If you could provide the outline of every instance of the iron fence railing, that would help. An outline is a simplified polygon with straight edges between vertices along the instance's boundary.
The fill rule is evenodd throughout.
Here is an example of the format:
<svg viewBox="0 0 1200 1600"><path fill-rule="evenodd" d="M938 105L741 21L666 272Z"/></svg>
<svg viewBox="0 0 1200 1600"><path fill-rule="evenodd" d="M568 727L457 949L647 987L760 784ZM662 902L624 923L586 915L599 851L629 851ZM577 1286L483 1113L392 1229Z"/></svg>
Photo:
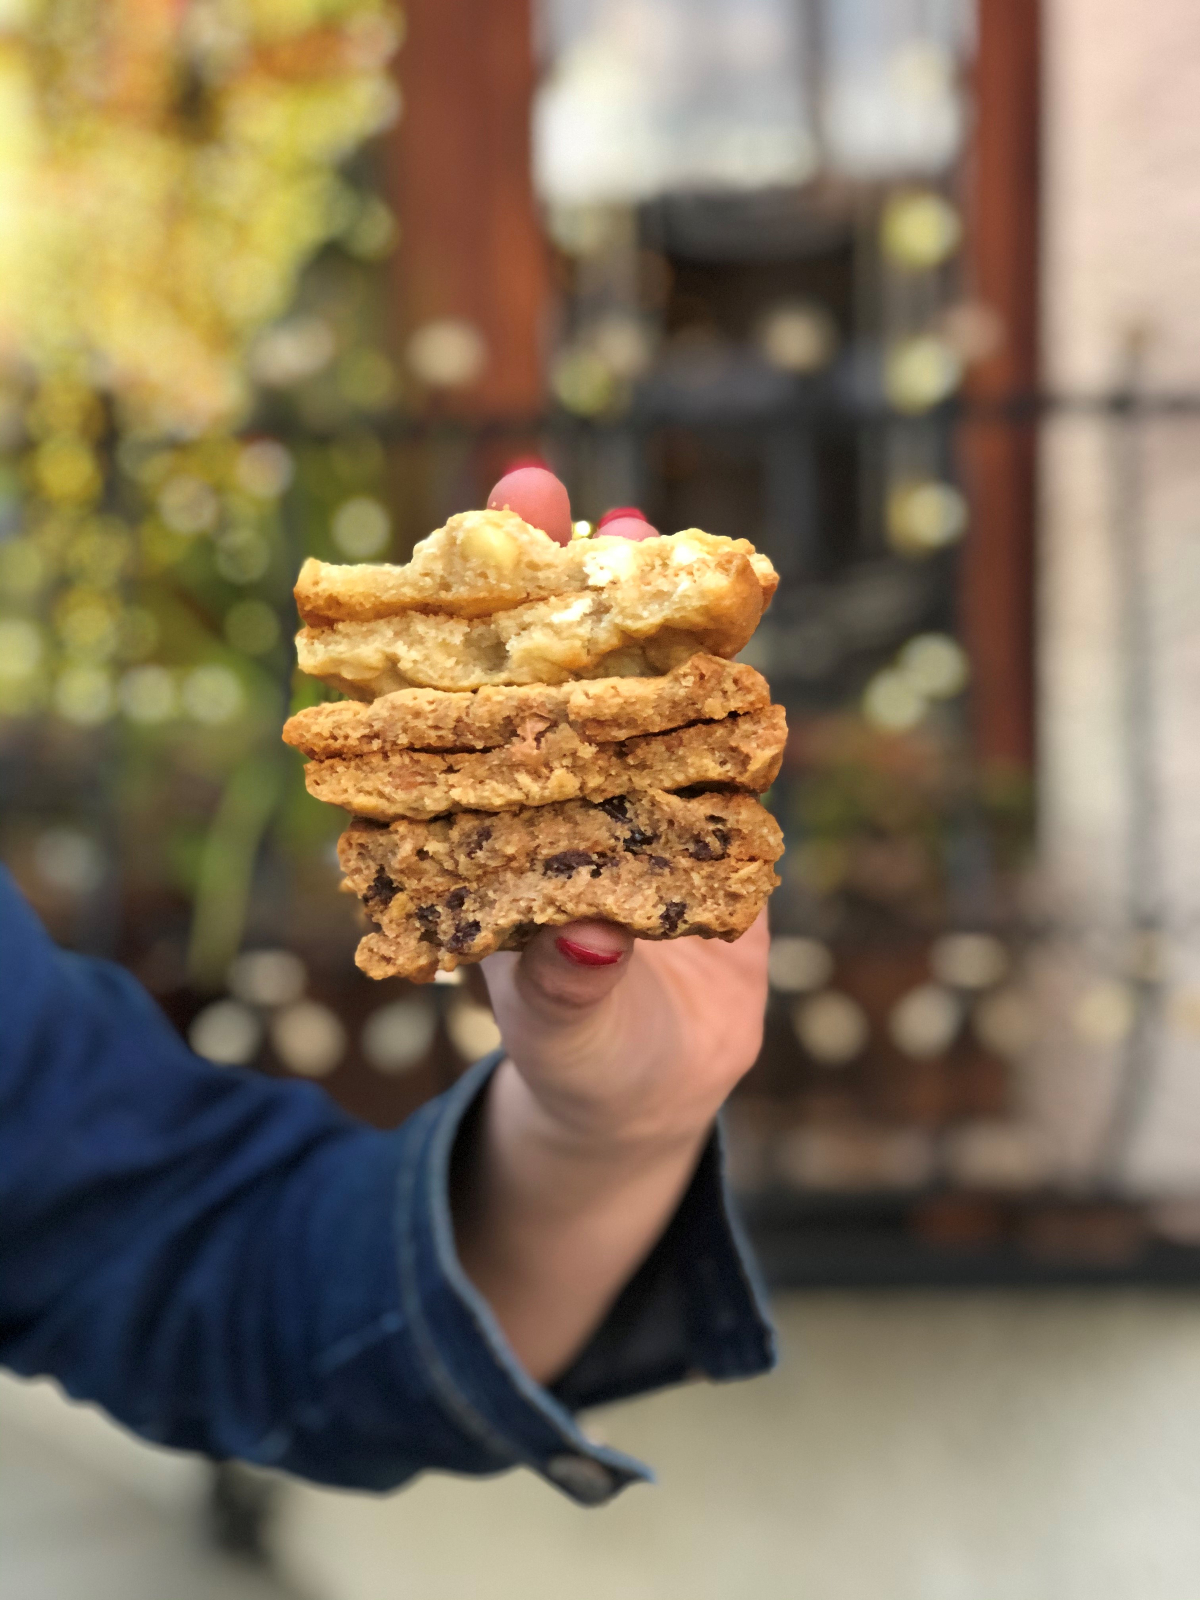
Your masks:
<svg viewBox="0 0 1200 1600"><path fill-rule="evenodd" d="M1162 508L1161 470L1187 480L1186 451L1159 469L1154 440L1200 420L1200 392L1145 392L1133 381L1109 392L959 400L910 417L829 387L649 396L621 418L385 419L378 430L396 503L399 551L456 507L477 503L508 454L537 448L567 480L578 512L594 516L607 502L635 500L663 525L712 489L712 515L688 519L765 544L784 576L755 655L794 719L795 748L772 798L790 845L772 915L781 950L764 1054L729 1119L735 1170L772 1274L791 1281L1118 1278L1200 1281L1186 1203L1192 1187L1176 1161L1158 1194L1137 1159L1148 1129L1170 1119L1181 1082L1161 1071L1180 991L1178 954L1200 943L1200 916L1165 830L1164 811L1177 810L1160 701L1179 641L1162 637L1163 547L1184 549L1190 531ZM1119 716L1111 723L1124 826L1097 872L1115 887L1095 916L1088 894L1029 893L1048 866L1036 783L997 788L973 751L967 692L929 697L921 717L902 727L870 726L863 697L913 636L957 637L962 554L974 536L969 520L923 554L904 547L888 524L890 484L906 472L959 493L963 439L972 428L1031 431L1042 443L1041 546L1055 542L1056 429L1085 429L1093 443L1079 517L1104 521L1112 611L1096 627L1119 667ZM120 820L128 749L118 720L85 735L53 734L42 718L10 723L0 740L6 841L31 838L51 815L101 839L104 866L73 899L64 934L149 972L158 949L185 937L187 910L176 890L138 882ZM445 1083L457 1068L450 1013L468 991L414 997L435 1009L426 1055L392 1076L373 1069L361 1038L384 999L349 966L353 936L328 869L306 888L305 914L338 931L306 943L290 883L301 868L270 833L255 857L244 944L303 948L312 992L341 1019L347 1047L326 1081L349 1105L386 1121ZM1034 992L1041 951L1073 949L1092 989L1062 1001L1090 1020L1075 1042L1103 1063L1087 1100L1088 1152L1063 1155L1038 1121L1036 1083L1058 1070L1033 1035L1057 1002ZM158 991L183 1027L219 996L190 987L180 968ZM297 458L331 441L265 420ZM283 507L291 561L304 553L298 489ZM967 949L991 951L989 976L960 967ZM265 1029L260 1064L286 1071Z"/></svg>

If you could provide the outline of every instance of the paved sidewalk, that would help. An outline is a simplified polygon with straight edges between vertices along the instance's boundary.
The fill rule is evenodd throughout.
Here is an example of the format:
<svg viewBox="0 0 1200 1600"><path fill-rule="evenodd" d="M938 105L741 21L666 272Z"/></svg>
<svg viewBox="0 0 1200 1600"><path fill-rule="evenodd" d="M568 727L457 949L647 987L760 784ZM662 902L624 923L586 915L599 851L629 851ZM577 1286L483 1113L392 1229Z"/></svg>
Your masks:
<svg viewBox="0 0 1200 1600"><path fill-rule="evenodd" d="M288 1485L274 1530L274 1548L296 1591L207 1551L200 1534L207 1470L197 1461L142 1446L92 1412L0 1374L0 1593L4 1600L366 1600L1196 1600L1200 1582L1200 1297L1129 1293L949 1294L788 1296L778 1307L784 1359L777 1375L745 1385L691 1386L599 1414L596 1428L659 1469L658 1487L632 1489L606 1510L582 1511L524 1473L482 1483L428 1477L397 1496L373 1497Z"/></svg>
<svg viewBox="0 0 1200 1600"><path fill-rule="evenodd" d="M202 1534L206 1470L197 1463L143 1447L90 1412L68 1406L44 1385L27 1386L0 1377L0 1592L6 1600L298 1600L297 1591L280 1586L251 1567L207 1548Z"/></svg>
<svg viewBox="0 0 1200 1600"><path fill-rule="evenodd" d="M524 1473L478 1484L431 1477L390 1500L339 1495L297 1485L284 1502L278 1537L282 1556L328 1600L1196 1600L1200 1588L1200 1297L1139 1294L925 1293L788 1296L778 1308L784 1358L776 1375L747 1384L692 1386L600 1413L595 1421L610 1442L642 1456L659 1470L657 1487L631 1489L606 1510L582 1511Z"/></svg>

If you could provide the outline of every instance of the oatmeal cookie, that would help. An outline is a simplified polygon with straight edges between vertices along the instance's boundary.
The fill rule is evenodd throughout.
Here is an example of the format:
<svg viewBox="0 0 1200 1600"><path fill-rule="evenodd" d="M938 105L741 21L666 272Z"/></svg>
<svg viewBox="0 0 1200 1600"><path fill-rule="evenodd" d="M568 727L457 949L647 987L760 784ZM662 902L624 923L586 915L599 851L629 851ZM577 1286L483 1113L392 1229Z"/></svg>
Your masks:
<svg viewBox="0 0 1200 1600"><path fill-rule="evenodd" d="M309 707L290 718L283 728L283 740L313 758L350 757L404 749L462 751L488 750L538 739L546 731L568 723L584 741L606 743L763 709L770 702L767 682L751 667L700 652L662 677L599 678L556 685L485 687L469 693L410 688L384 695L372 702L344 701Z"/></svg>
<svg viewBox="0 0 1200 1600"><path fill-rule="evenodd" d="M426 818L453 811L506 811L580 798L599 800L631 791L681 789L699 785L721 785L762 793L777 776L786 739L784 708L771 705L758 712L606 744L592 744L565 722L535 738L521 740L495 750L451 754L404 750L310 761L304 772L309 794L369 819Z"/></svg>
<svg viewBox="0 0 1200 1600"><path fill-rule="evenodd" d="M418 982L501 949L519 949L541 927L595 916L623 925L642 938L661 939L692 935L734 940L749 927L778 881L772 866L783 846L775 820L750 796L706 794L692 797L652 793L614 797L599 804L577 800L499 816L463 813L428 823L397 822L385 827L355 820L342 837L338 852L345 875L377 930L360 941L356 962L370 977L404 976Z"/></svg>

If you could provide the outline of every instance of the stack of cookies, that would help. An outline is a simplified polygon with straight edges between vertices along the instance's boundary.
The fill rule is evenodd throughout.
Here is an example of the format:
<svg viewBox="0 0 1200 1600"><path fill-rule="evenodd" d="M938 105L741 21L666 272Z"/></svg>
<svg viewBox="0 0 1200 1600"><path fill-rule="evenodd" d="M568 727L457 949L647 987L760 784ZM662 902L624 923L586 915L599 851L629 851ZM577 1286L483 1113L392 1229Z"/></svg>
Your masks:
<svg viewBox="0 0 1200 1600"><path fill-rule="evenodd" d="M296 640L301 668L353 698L308 708L285 724L284 739L310 757L305 776L310 793L352 813L339 847L340 865L375 929L360 942L357 964L372 977L402 976L418 982L501 949L519 949L542 926L600 917L653 940L693 934L734 940L750 925L778 880L772 867L783 846L778 826L756 799L778 772L787 731L759 673L731 660L748 640L776 584L773 569L749 544L692 531L638 542L599 536L562 546L509 510L462 513L419 545L407 566L305 564L295 590L304 627Z"/></svg>

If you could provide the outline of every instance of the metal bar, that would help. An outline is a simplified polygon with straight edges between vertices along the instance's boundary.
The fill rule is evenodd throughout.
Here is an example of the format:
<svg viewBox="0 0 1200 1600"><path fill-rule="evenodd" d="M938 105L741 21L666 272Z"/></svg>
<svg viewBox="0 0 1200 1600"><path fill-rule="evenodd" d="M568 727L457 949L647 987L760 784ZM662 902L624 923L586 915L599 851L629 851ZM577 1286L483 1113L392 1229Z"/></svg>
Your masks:
<svg viewBox="0 0 1200 1600"><path fill-rule="evenodd" d="M660 417L635 409L614 420L585 420L560 411L466 417L420 415L397 411L380 415L372 427L383 442L465 437L482 444L540 437L563 441L621 431L637 437L648 435L668 422L676 429L704 434L728 429L788 424L817 431L841 431L862 427L927 427L931 421L949 427L965 422L1028 422L1056 416L1200 418L1200 390L1159 390L1134 393L1118 389L1090 392L1014 391L997 395L963 395L918 415L900 412L883 404L843 395L793 400L748 418L745 413L715 409L700 417ZM254 436L269 432L281 438L319 443L340 437L341 429L313 427L282 413L266 413L255 422Z"/></svg>
<svg viewBox="0 0 1200 1600"><path fill-rule="evenodd" d="M1110 454L1113 506L1111 521L1112 555L1117 581L1123 684L1122 713L1127 785L1126 886L1127 919L1132 942L1141 947L1128 953L1137 964L1130 975L1135 1000L1132 1023L1124 1044L1121 1069L1108 1122L1099 1147L1097 1166L1101 1180L1117 1185L1128 1176L1128 1166L1147 1116L1157 1074L1157 1042L1162 1025L1163 985L1156 954L1164 925L1161 807L1157 778L1158 727L1154 674L1155 648L1147 546L1144 417L1135 404L1126 412L1115 411ZM1144 352L1143 340L1134 334L1126 349L1126 390L1135 402Z"/></svg>

